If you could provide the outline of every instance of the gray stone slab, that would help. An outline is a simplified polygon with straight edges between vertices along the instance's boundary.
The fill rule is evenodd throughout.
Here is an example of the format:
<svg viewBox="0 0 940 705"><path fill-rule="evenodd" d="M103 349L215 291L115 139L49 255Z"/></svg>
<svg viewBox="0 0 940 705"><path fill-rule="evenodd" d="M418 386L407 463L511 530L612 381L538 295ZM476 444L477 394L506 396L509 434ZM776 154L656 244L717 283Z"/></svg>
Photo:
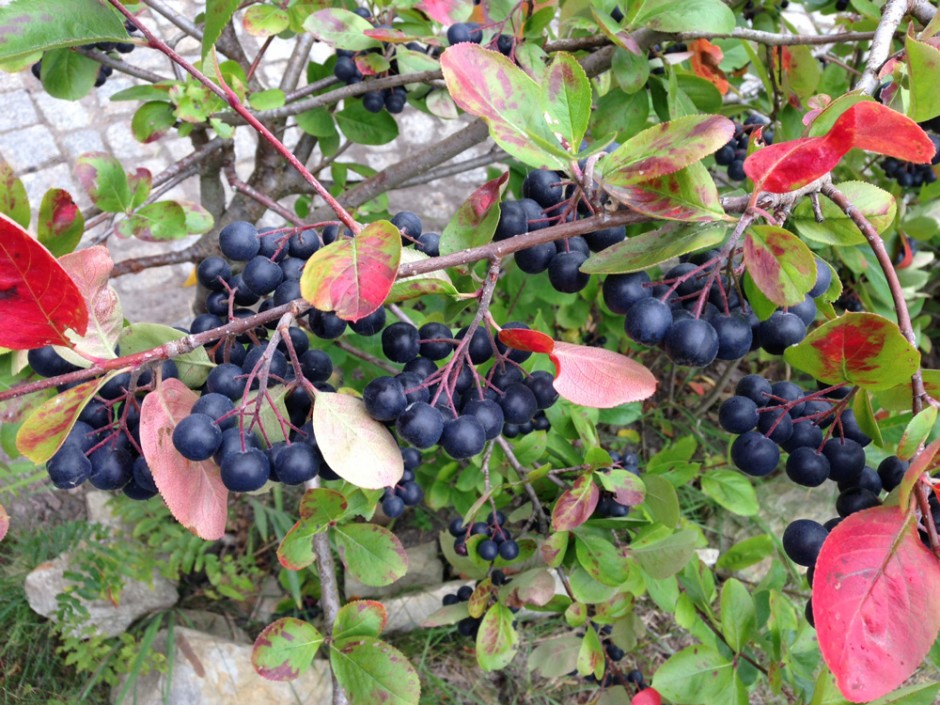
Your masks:
<svg viewBox="0 0 940 705"><path fill-rule="evenodd" d="M28 127L0 134L0 155L20 174L36 169L62 159L52 133L49 128L43 125L33 125Z"/></svg>
<svg viewBox="0 0 940 705"><path fill-rule="evenodd" d="M39 118L29 94L26 90L21 88L4 94L1 101L3 109L3 117L0 121L0 130L6 131L18 129L39 123Z"/></svg>
<svg viewBox="0 0 940 705"><path fill-rule="evenodd" d="M37 91L31 96L39 108L47 124L56 131L66 133L72 130L87 127L92 124L92 115L84 101L67 101L54 98L43 91Z"/></svg>

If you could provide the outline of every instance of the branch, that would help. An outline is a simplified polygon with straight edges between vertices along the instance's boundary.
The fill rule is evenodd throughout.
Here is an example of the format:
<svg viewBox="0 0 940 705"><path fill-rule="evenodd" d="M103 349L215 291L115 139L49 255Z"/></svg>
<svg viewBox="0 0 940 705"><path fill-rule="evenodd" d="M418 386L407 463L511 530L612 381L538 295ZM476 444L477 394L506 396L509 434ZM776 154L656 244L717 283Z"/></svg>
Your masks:
<svg viewBox="0 0 940 705"><path fill-rule="evenodd" d="M259 191L250 185L238 178L233 161L229 161L225 166L224 169L227 180L232 189L242 193L251 198L271 211L276 213L286 220L298 226L304 225L303 220L299 218L296 214L267 195Z"/></svg>
<svg viewBox="0 0 940 705"><path fill-rule="evenodd" d="M864 72L855 87L868 95L873 94L879 84L878 73L890 54L893 37L909 8L910 0L887 0L882 13L882 17L874 33Z"/></svg>
<svg viewBox="0 0 940 705"><path fill-rule="evenodd" d="M110 4L118 10L143 33L150 45L159 50L184 69L216 95L224 100L252 126L314 189L333 210L339 219L355 234L362 229L351 216L293 154L289 149L242 104L235 93L224 82L221 87L211 80L155 35L124 7L120 0L108 0Z"/></svg>
<svg viewBox="0 0 940 705"><path fill-rule="evenodd" d="M320 581L321 594L319 603L322 609L324 621L324 629L327 634L332 634L332 630L340 608L340 597L335 565L327 532L320 532L313 537L313 546L316 557L317 570ZM333 696L332 701L334 705L348 705L348 698L343 688L337 679L334 670L330 668L332 677ZM305 489L313 489L319 487L319 477L305 483Z"/></svg>
<svg viewBox="0 0 940 705"><path fill-rule="evenodd" d="M79 47L73 47L73 50L82 55L92 59L104 65L126 74L151 83L155 83L172 80L152 72L133 65L120 59L115 59L101 51Z"/></svg>
<svg viewBox="0 0 940 705"><path fill-rule="evenodd" d="M707 39L740 39L770 46L815 45L836 44L871 40L875 32L847 32L828 35L804 35L782 34L744 28L737 28L730 33L688 32L676 33L675 37L682 40Z"/></svg>

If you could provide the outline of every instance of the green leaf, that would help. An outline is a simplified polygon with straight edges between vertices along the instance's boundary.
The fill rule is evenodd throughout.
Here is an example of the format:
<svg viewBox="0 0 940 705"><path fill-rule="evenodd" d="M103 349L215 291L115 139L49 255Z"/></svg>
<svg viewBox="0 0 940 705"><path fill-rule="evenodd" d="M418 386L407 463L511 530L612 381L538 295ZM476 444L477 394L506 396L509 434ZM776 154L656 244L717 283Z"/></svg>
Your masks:
<svg viewBox="0 0 940 705"><path fill-rule="evenodd" d="M488 609L480 624L476 641L476 652L478 664L485 671L499 670L509 665L517 651L518 635L512 624L515 617L507 606L500 604L496 604Z"/></svg>
<svg viewBox="0 0 940 705"><path fill-rule="evenodd" d="M760 509L754 489L748 477L739 472L727 470L710 470L702 475L701 479L702 491L722 506L735 514L742 516L755 516Z"/></svg>
<svg viewBox="0 0 940 705"><path fill-rule="evenodd" d="M581 66L573 55L563 52L556 52L544 80L545 99L550 126L566 140L571 149L578 150L587 128L591 110L592 93L590 81Z"/></svg>
<svg viewBox="0 0 940 705"><path fill-rule="evenodd" d="M327 137L331 137L337 134L336 127L332 114L328 109L320 107L312 109L299 114L296 119L298 125L304 132L320 138Z"/></svg>
<svg viewBox="0 0 940 705"><path fill-rule="evenodd" d="M724 240L726 232L726 225L713 223L705 225L676 226L671 224L659 229L631 237L590 256L581 267L581 271L591 274L612 274L642 271L681 255L713 247Z"/></svg>
<svg viewBox="0 0 940 705"><path fill-rule="evenodd" d="M614 50L611 69L613 77L624 92L631 95L636 93L645 87L650 73L649 59L645 53L637 54L625 48L619 47Z"/></svg>
<svg viewBox="0 0 940 705"><path fill-rule="evenodd" d="M346 691L351 705L418 705L421 689L418 675L405 655L384 641L369 637L349 640L343 640L331 647L330 660L333 672L339 683Z"/></svg>
<svg viewBox="0 0 940 705"><path fill-rule="evenodd" d="M392 115L385 111L376 114L368 112L363 106L361 101L347 101L343 109L335 114L336 122L340 130L348 140L356 144L369 145L382 145L392 141L398 137L399 133L398 126Z"/></svg>
<svg viewBox="0 0 940 705"><path fill-rule="evenodd" d="M455 297L458 293L445 269L429 273L396 279L386 299L386 303L395 303L434 294ZM412 248L403 248L401 254L401 264L420 261L430 259L427 255Z"/></svg>
<svg viewBox="0 0 940 705"><path fill-rule="evenodd" d="M594 528L582 527L575 532L575 546L578 562L588 575L602 584L614 587L622 585L629 577L629 566L623 550L614 545L611 541L609 533Z"/></svg>
<svg viewBox="0 0 940 705"><path fill-rule="evenodd" d="M826 323L811 332L800 344L788 348L783 354L787 362L798 369L828 384L850 383L872 391L884 390L909 381L920 364L920 354L904 337L895 323L873 313L847 313L842 316Z"/></svg>
<svg viewBox="0 0 940 705"><path fill-rule="evenodd" d="M698 705L702 703L724 702L724 697L731 688L734 674L733 663L710 647L701 644L685 648L671 657L657 669L655 681L657 691L665 698L679 705Z"/></svg>
<svg viewBox="0 0 940 705"><path fill-rule="evenodd" d="M310 666L317 651L324 640L323 635L312 625L297 618L283 618L269 625L260 633L253 646L251 661L256 672L267 680L284 681L295 679Z"/></svg>
<svg viewBox="0 0 940 705"><path fill-rule="evenodd" d="M726 144L734 136L734 125L729 119L715 115L692 115L656 125L634 136L598 162L598 176L605 185L622 187L635 185L674 173L700 161Z"/></svg>
<svg viewBox="0 0 940 705"><path fill-rule="evenodd" d="M644 506L654 521L672 529L679 522L680 510L676 489L668 480L660 475L648 474L643 477L646 491Z"/></svg>
<svg viewBox="0 0 940 705"><path fill-rule="evenodd" d="M938 417L938 411L936 407L928 406L912 418L905 429L897 448L897 456L903 460L910 460L916 453L921 445L926 442L928 437L933 429Z"/></svg>
<svg viewBox="0 0 940 705"><path fill-rule="evenodd" d="M777 305L770 301L758 287L748 272L745 272L742 278L742 286L747 300L754 312L760 321L767 320L777 309Z"/></svg>
<svg viewBox="0 0 940 705"><path fill-rule="evenodd" d="M204 14L205 23L202 46L202 57L205 58L240 5L240 0L207 0Z"/></svg>
<svg viewBox="0 0 940 705"><path fill-rule="evenodd" d="M299 510L300 517L311 521L324 527L330 523L336 521L345 515L349 507L349 503L344 495L336 490L325 488L313 488L307 490L301 499Z"/></svg>
<svg viewBox="0 0 940 705"><path fill-rule="evenodd" d="M250 106L255 110L262 110L275 109L281 107L285 104L285 92L279 89L269 89L250 94L248 98Z"/></svg>
<svg viewBox="0 0 940 705"><path fill-rule="evenodd" d="M38 240L56 257L72 252L80 241L84 231L84 218L68 192L61 189L51 189L44 194L40 207L37 223ZM2 164L0 164L0 174L2 174Z"/></svg>
<svg viewBox="0 0 940 705"><path fill-rule="evenodd" d="M456 103L464 110L485 120L489 126L491 135L495 142L512 156L530 166L537 168L567 169L570 156L561 146L545 118L547 108L543 91L537 83L508 59L497 52L488 50L468 41L447 48L441 57L441 66L448 90ZM575 153L580 145L574 145Z"/></svg>
<svg viewBox="0 0 940 705"><path fill-rule="evenodd" d="M144 206L138 209L128 218L117 223L114 229L115 233L124 238L136 237L146 241L161 241L179 239L188 235L186 227L186 215L181 206L173 201L162 201Z"/></svg>
<svg viewBox="0 0 940 705"><path fill-rule="evenodd" d="M304 22L304 29L323 41L337 48L355 51L362 51L374 48L381 47L381 43L367 36L364 31L373 30L373 25L367 20L348 10L338 8L322 9L308 17Z"/></svg>
<svg viewBox="0 0 940 705"><path fill-rule="evenodd" d="M545 678L555 678L564 676L570 672L577 669L578 657L581 647L581 640L573 636L564 636L543 642L534 648L528 659L528 670L537 671Z"/></svg>
<svg viewBox="0 0 940 705"><path fill-rule="evenodd" d="M175 109L171 104L157 101L143 103L135 113L131 121L131 131L135 138L140 142L147 144L158 140L168 132L176 122Z"/></svg>
<svg viewBox="0 0 940 705"><path fill-rule="evenodd" d="M685 529L675 533L668 533L660 528L637 539L630 545L630 555L635 558L643 570L652 577L658 579L666 578L678 573L694 555L694 550L697 537L696 532L690 529Z"/></svg>
<svg viewBox="0 0 940 705"><path fill-rule="evenodd" d="M630 23L635 27L643 27L654 31L671 32L691 31L721 33L729 33L735 28L735 17L730 8L719 0L646 0Z"/></svg>
<svg viewBox="0 0 940 705"><path fill-rule="evenodd" d="M32 55L39 51L47 51L64 47L91 44L102 41L127 42L128 35L123 25L123 17L108 5L94 0L72 0L62 3L51 3L47 0L14 0L0 9L0 36L4 37L0 45L0 61L6 62L15 59Z"/></svg>
<svg viewBox="0 0 940 705"><path fill-rule="evenodd" d="M327 528L321 524L301 517L285 535L278 546L277 555L280 564L286 569L295 571L300 570L312 564L316 559L313 547L313 537Z"/></svg>
<svg viewBox="0 0 940 705"><path fill-rule="evenodd" d="M100 67L99 62L68 49L56 49L43 54L41 69L41 77L44 88L49 95L60 99L74 101L83 97L91 91L96 81Z"/></svg>
<svg viewBox="0 0 940 705"><path fill-rule="evenodd" d="M738 580L731 578L724 583L721 592L721 629L727 643L734 651L739 652L748 644L756 628L756 614L754 602L747 588Z"/></svg>
<svg viewBox="0 0 940 705"><path fill-rule="evenodd" d="M705 166L699 161L681 170L653 180L629 186L617 186L605 183L604 188L611 197L638 212L653 218L690 222L705 222L729 219L722 208L716 185Z"/></svg>
<svg viewBox="0 0 940 705"><path fill-rule="evenodd" d="M744 244L744 263L749 274L756 285L767 298L778 306L792 306L802 302L815 283L816 273L815 258L807 246L797 237L782 227L759 225L748 229Z"/></svg>
<svg viewBox="0 0 940 705"><path fill-rule="evenodd" d="M27 193L22 182L8 163L0 158L0 212L6 215L25 229L29 224L31 216L30 207Z"/></svg>
<svg viewBox="0 0 940 705"><path fill-rule="evenodd" d="M449 254L471 248L484 245L491 241L500 217L500 199L508 182L509 172L505 171L498 177L489 181L474 191L471 195L458 209L442 233L439 249L441 255Z"/></svg>
<svg viewBox="0 0 940 705"><path fill-rule="evenodd" d="M344 524L334 528L338 552L347 571L360 582L366 585L379 587L391 584L403 577L407 571L408 557L399 539L386 528L372 524Z"/></svg>
<svg viewBox="0 0 940 705"><path fill-rule="evenodd" d="M577 670L580 675L585 677L593 675L596 679L602 678L606 666L605 651L597 632L593 626L589 626L585 631L578 654L577 663Z"/></svg>
<svg viewBox="0 0 940 705"><path fill-rule="evenodd" d="M387 612L381 602L369 600L358 600L343 605L337 614L333 629L333 640L367 637L378 637L387 624Z"/></svg>
<svg viewBox="0 0 940 705"><path fill-rule="evenodd" d="M801 236L819 243L843 247L866 243L865 237L851 219L837 206L824 196L820 196L820 204L824 219L823 222L817 222L809 199L803 199L794 210L790 221ZM891 194L872 184L857 181L841 182L838 187L847 197L850 203L862 213L879 233L883 233L893 224L897 210L896 201Z"/></svg>
<svg viewBox="0 0 940 705"><path fill-rule="evenodd" d="M940 115L940 96L936 90L936 86L931 77L936 77L940 68L940 49L933 45L916 40L913 35L907 34L905 44L908 67L910 106L907 115L917 122L923 122Z"/></svg>
<svg viewBox="0 0 940 705"><path fill-rule="evenodd" d="M183 338L186 334L172 327L151 323L133 323L123 328L119 342L122 354L127 355L138 353ZM191 389L196 389L203 385L207 378L210 370L215 366L209 359L205 348L199 347L194 350L175 357L174 362L178 369L180 381Z"/></svg>
<svg viewBox="0 0 940 705"><path fill-rule="evenodd" d="M75 170L77 178L95 205L104 212L119 213L128 211L132 206L132 198L127 176L121 164L112 156L103 152L94 152L81 155L77 160Z"/></svg>
<svg viewBox="0 0 940 705"><path fill-rule="evenodd" d="M214 218L204 207L192 201L174 201L183 210L185 217L185 229L188 234L202 234L209 231L214 226Z"/></svg>
<svg viewBox="0 0 940 705"><path fill-rule="evenodd" d="M266 37L278 34L287 29L290 23L290 17L284 9L270 5L254 5L247 9L243 18L243 23L246 31L255 36Z"/></svg>
<svg viewBox="0 0 940 705"><path fill-rule="evenodd" d="M719 557L715 567L724 570L734 572L758 563L774 552L774 542L767 534L747 538L734 545Z"/></svg>

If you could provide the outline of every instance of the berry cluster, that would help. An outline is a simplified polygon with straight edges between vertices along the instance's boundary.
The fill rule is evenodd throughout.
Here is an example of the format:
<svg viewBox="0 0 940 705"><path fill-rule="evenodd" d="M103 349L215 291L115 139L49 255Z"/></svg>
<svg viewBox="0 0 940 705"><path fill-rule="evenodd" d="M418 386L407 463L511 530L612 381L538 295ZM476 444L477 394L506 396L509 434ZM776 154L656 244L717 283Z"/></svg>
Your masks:
<svg viewBox="0 0 940 705"><path fill-rule="evenodd" d="M481 44L483 40L483 31L480 25L475 22L454 23L449 27L446 34L449 47L462 43L470 43ZM490 41L490 48L494 48L506 57L512 58L516 43L515 36L508 34L498 34Z"/></svg>
<svg viewBox="0 0 940 705"><path fill-rule="evenodd" d="M442 605L446 607L469 601L474 592L474 586L468 585L463 585L454 593L446 594L442 599ZM460 620L457 624L457 631L459 635L475 639L483 618L468 616ZM489 576L493 586L500 587L511 582L511 578L507 577L501 570L493 570ZM510 608L513 613L519 612L518 608Z"/></svg>
<svg viewBox="0 0 940 705"><path fill-rule="evenodd" d="M382 510L391 520L400 517L404 512L406 507L417 506L424 499L424 492L420 485L415 481L415 471L421 462L421 453L413 448L402 448L401 451L404 463L403 475L394 488L386 488L381 499Z"/></svg>
<svg viewBox="0 0 940 705"><path fill-rule="evenodd" d="M602 490L600 498L594 510L594 517L601 518L623 518L629 514L630 507L619 503L612 493ZM636 453L629 451L621 453L615 451L610 453L614 466L621 467L631 473L639 475L639 459ZM602 472L609 472L608 469Z"/></svg>
<svg viewBox="0 0 940 705"><path fill-rule="evenodd" d="M523 182L523 200L503 202L494 240L500 241L532 232L579 217L586 217L592 212L583 199L575 198L572 185L560 174L554 171L537 169L530 172ZM597 252L625 239L625 226L614 226L609 228L579 236L532 246L515 253L515 261L520 270L528 274L538 274L547 270L550 283L555 290L565 293L574 293L586 288L590 276L579 270L591 252Z"/></svg>
<svg viewBox="0 0 940 705"><path fill-rule="evenodd" d="M746 158L751 134L758 128L768 125L769 121L764 117L757 115L748 115L742 123L735 122L735 130L734 137L725 145L715 153L715 162L720 166L726 167L728 178L734 181L743 181L747 178L744 169L744 162ZM761 137L766 144L772 144L773 138L773 130L765 126L761 133Z"/></svg>
<svg viewBox="0 0 940 705"><path fill-rule="evenodd" d="M601 687L607 688L619 685L626 687L633 686L639 691L647 687L643 674L640 670L635 669L627 673L623 673L616 665L624 659L626 652L620 647L615 644L611 637L613 630L611 625L600 625L590 620L587 628L592 629L597 633L604 651L605 659L607 665L603 676L599 681L593 673L584 678L588 683L599 683ZM575 670L567 674L571 677L576 677L579 673ZM583 633L578 632L578 637L584 637Z"/></svg>
<svg viewBox="0 0 940 705"><path fill-rule="evenodd" d="M502 512L496 511L489 513L485 521L475 522L469 527L464 527L462 520L458 517L450 522L449 531L454 538L454 549L457 554L466 556L468 552L467 541L471 536L480 535L486 537L476 545L477 555L483 560L489 562L495 561L499 557L506 561L512 561L516 559L520 552L519 546L505 526L506 518Z"/></svg>
<svg viewBox="0 0 940 705"><path fill-rule="evenodd" d="M716 251L708 251L686 259L666 272L661 282L655 284L644 271L606 276L602 289L605 303L614 313L625 314L625 329L631 340L649 346L661 346L675 364L691 366L705 366L716 360L736 360L759 347L773 354L780 354L788 347L802 341L818 310L814 299L826 292L831 281L831 270L817 257L817 280L803 302L785 310L778 310L761 322L748 304L746 297L721 270L728 264L722 254Z"/></svg>
<svg viewBox="0 0 940 705"><path fill-rule="evenodd" d="M80 48L96 50L106 54L114 52L122 54L127 54L133 51L135 47L134 43L114 42L100 42L81 46ZM113 74L113 68L102 64L99 68L97 77L94 86L98 88L104 85L109 77ZM31 71L33 75L37 80L41 80L42 70L42 61L41 59L31 66ZM131 34L137 32L137 27L129 21L125 21L125 29Z"/></svg>
<svg viewBox="0 0 940 705"><path fill-rule="evenodd" d="M398 66L395 56L395 46L384 42L382 46L360 51L336 49L336 61L333 72L335 77L348 85L359 83L369 76L398 75ZM379 113L384 109L393 114L401 113L407 101L407 90L403 85L394 88L368 91L362 95L363 107L370 112ZM369 54L377 54L388 60L387 69L378 73L369 68ZM370 22L378 29L390 29L388 25L378 25L368 9L359 7L352 11ZM405 46L412 51L426 52L427 48L415 42L410 42Z"/></svg>
<svg viewBox="0 0 940 705"><path fill-rule="evenodd" d="M940 163L940 137L932 133L928 134L935 147L935 155L929 164L918 164L907 162L891 157L885 158L881 163L882 168L887 176L895 180L903 188L915 188L935 182L938 178L932 168Z"/></svg>
<svg viewBox="0 0 940 705"><path fill-rule="evenodd" d="M154 496L157 491L150 469L142 454L140 440L140 396L153 389L153 370L141 369L134 374L125 371L109 379L84 406L63 444L47 463L46 469L53 484L60 489L75 488L87 481L99 490L121 490L131 499L144 500ZM28 351L28 361L34 372L45 377L54 377L79 369L64 359L50 346ZM178 373L174 362L165 360L159 370L163 378L177 377ZM69 386L63 386L58 391L65 391Z"/></svg>
<svg viewBox="0 0 940 705"><path fill-rule="evenodd" d="M748 375L738 383L735 395L724 401L719 410L719 423L724 430L738 435L731 447L732 462L742 471L753 476L765 476L774 471L779 463L781 449L787 452L786 473L793 482L808 487L817 487L829 480L836 482L840 493L836 501L837 516L824 524L801 518L789 524L783 535L784 550L795 563L810 568L806 578L812 583L815 562L826 536L842 519L858 511L881 505L881 491L890 492L900 483L908 464L894 456L887 457L876 470L866 465L865 447L872 441L860 428L849 405L851 401L851 389L845 386L820 386L818 391L807 393L792 381L771 383L758 375ZM811 604L807 606L807 619L813 624Z"/></svg>

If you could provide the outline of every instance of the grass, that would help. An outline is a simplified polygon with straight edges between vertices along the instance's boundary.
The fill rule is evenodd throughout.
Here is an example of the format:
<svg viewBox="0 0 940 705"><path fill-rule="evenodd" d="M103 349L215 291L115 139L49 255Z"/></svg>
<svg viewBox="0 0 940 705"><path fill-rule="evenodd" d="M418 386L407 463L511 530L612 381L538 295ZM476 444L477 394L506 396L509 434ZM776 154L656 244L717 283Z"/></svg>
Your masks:
<svg viewBox="0 0 940 705"><path fill-rule="evenodd" d="M0 641L0 705L53 705L78 703L82 698L95 703L107 701L107 688L100 684L87 689L87 679L64 665L62 655L57 652L59 641L51 622L32 611L27 602L23 586L27 573L39 563L51 559L72 546L89 532L87 523L73 521L26 533L11 532L0 546L0 631L3 637Z"/></svg>

